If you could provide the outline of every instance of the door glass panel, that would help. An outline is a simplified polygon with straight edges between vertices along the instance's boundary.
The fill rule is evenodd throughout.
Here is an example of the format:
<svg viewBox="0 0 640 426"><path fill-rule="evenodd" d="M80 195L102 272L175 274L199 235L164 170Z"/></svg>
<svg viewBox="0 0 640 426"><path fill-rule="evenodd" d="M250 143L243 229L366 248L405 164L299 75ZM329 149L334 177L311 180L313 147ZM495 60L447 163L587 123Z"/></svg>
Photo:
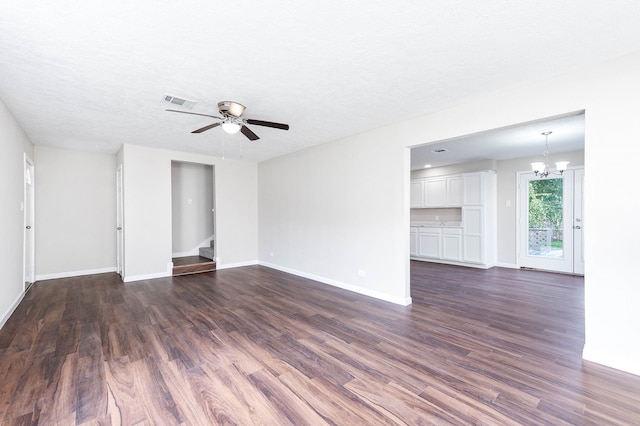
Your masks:
<svg viewBox="0 0 640 426"><path fill-rule="evenodd" d="M563 241L563 177L558 178L530 180L528 190L528 255L533 256L547 257L558 259L564 258Z"/></svg>

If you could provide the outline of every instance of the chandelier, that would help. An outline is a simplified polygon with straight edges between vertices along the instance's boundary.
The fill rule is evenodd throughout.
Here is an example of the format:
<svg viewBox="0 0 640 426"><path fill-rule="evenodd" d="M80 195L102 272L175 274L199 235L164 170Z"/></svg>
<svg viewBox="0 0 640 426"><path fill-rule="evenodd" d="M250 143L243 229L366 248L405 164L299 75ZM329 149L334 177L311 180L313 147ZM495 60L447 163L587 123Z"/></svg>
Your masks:
<svg viewBox="0 0 640 426"><path fill-rule="evenodd" d="M547 159L549 151L548 148L548 137L553 131L546 131L541 133L545 138L545 151L543 152L544 158L544 162L535 162L531 163L532 170L535 174L537 176L541 178L545 178L551 173L547 164ZM569 161L559 161L555 163L558 174L562 175L567 168Z"/></svg>

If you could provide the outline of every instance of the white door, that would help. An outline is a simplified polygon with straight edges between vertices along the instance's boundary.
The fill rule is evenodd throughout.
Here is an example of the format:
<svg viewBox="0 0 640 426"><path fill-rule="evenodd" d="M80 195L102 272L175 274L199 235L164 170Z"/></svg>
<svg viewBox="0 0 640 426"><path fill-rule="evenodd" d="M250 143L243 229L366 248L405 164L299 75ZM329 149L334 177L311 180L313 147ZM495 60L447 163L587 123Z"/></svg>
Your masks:
<svg viewBox="0 0 640 426"><path fill-rule="evenodd" d="M582 254L582 226L575 223L582 224L582 197L577 194L582 191L583 169L566 170L563 175L550 175L545 178L541 178L530 172L520 174L519 183L520 214L519 227L519 239L520 243L519 258L519 266L552 271L581 274L585 272Z"/></svg>
<svg viewBox="0 0 640 426"><path fill-rule="evenodd" d="M24 251L23 255L24 277L24 290L27 290L35 281L35 245L34 224L35 220L34 199L35 181L33 161L25 154L24 159L24 199L23 203L24 221Z"/></svg>
<svg viewBox="0 0 640 426"><path fill-rule="evenodd" d="M117 273L122 277L124 277L124 249L123 226L123 173L122 166L118 166L116 173L116 192L117 196L116 205L117 206L116 219L117 255Z"/></svg>
<svg viewBox="0 0 640 426"><path fill-rule="evenodd" d="M584 275L585 266L584 263L584 208L584 200L583 196L584 192L584 169L578 169L574 171L574 221L573 226L574 248L574 273L577 274Z"/></svg>

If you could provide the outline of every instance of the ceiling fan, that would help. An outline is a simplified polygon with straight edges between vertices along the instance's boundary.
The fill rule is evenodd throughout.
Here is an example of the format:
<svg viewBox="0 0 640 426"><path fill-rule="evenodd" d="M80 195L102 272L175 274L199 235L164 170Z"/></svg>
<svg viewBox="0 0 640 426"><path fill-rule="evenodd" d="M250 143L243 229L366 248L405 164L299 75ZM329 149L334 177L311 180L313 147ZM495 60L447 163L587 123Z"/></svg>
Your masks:
<svg viewBox="0 0 640 426"><path fill-rule="evenodd" d="M263 126L285 130L289 130L289 124L284 124L241 117L246 107L244 105L231 101L222 101L217 103L221 117L217 116L178 110L166 109L166 111L203 116L213 118L221 121L206 126L193 131L190 133L200 133L216 127L221 126L226 133L234 134L240 131L251 141L260 139L255 133L246 126L247 124Z"/></svg>

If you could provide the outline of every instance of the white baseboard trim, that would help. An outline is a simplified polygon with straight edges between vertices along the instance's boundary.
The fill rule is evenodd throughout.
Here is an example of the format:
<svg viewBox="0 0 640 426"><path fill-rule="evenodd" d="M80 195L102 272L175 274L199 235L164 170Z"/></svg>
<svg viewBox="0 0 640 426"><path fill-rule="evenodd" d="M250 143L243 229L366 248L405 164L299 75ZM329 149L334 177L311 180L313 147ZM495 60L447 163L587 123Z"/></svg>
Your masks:
<svg viewBox="0 0 640 426"><path fill-rule="evenodd" d="M158 278L162 278L171 277L173 273L169 272L164 272L160 273L146 274L126 276L123 278L123 282L131 282Z"/></svg>
<svg viewBox="0 0 640 426"><path fill-rule="evenodd" d="M497 262L496 265L498 267L514 269L519 269L520 267L516 264L509 263Z"/></svg>
<svg viewBox="0 0 640 426"><path fill-rule="evenodd" d="M227 269L232 268L248 266L258 265L259 261L256 260L244 262L240 262L228 264L219 264L219 258L217 258L216 263L217 261L216 268L218 270Z"/></svg>
<svg viewBox="0 0 640 426"><path fill-rule="evenodd" d="M596 363L632 374L640 376L640 361L637 359L633 359L622 357L616 354L606 351L595 349L587 345L585 345L583 352L583 358L584 360Z"/></svg>
<svg viewBox="0 0 640 426"><path fill-rule="evenodd" d="M307 273L267 262L260 261L258 264L260 265L305 278L306 278L356 293L371 297L388 302L404 306L409 306L412 302L411 297L405 298L399 298L383 293L356 286L339 281L316 275Z"/></svg>
<svg viewBox="0 0 640 426"><path fill-rule="evenodd" d="M9 308L2 316L0 319L0 330L3 327L25 296L25 292L26 291L22 290L15 301L13 303Z"/></svg>
<svg viewBox="0 0 640 426"><path fill-rule="evenodd" d="M107 268L104 268L88 270L74 271L70 271L58 273L36 275L36 281L48 280L53 279L73 277L87 275L115 272L116 272L116 267L111 267Z"/></svg>
<svg viewBox="0 0 640 426"><path fill-rule="evenodd" d="M410 260L433 263L444 264L450 265L457 266L469 267L479 269L489 269L498 265L490 264L478 264L456 261L451 261L439 259L435 259L412 256L411 255Z"/></svg>

